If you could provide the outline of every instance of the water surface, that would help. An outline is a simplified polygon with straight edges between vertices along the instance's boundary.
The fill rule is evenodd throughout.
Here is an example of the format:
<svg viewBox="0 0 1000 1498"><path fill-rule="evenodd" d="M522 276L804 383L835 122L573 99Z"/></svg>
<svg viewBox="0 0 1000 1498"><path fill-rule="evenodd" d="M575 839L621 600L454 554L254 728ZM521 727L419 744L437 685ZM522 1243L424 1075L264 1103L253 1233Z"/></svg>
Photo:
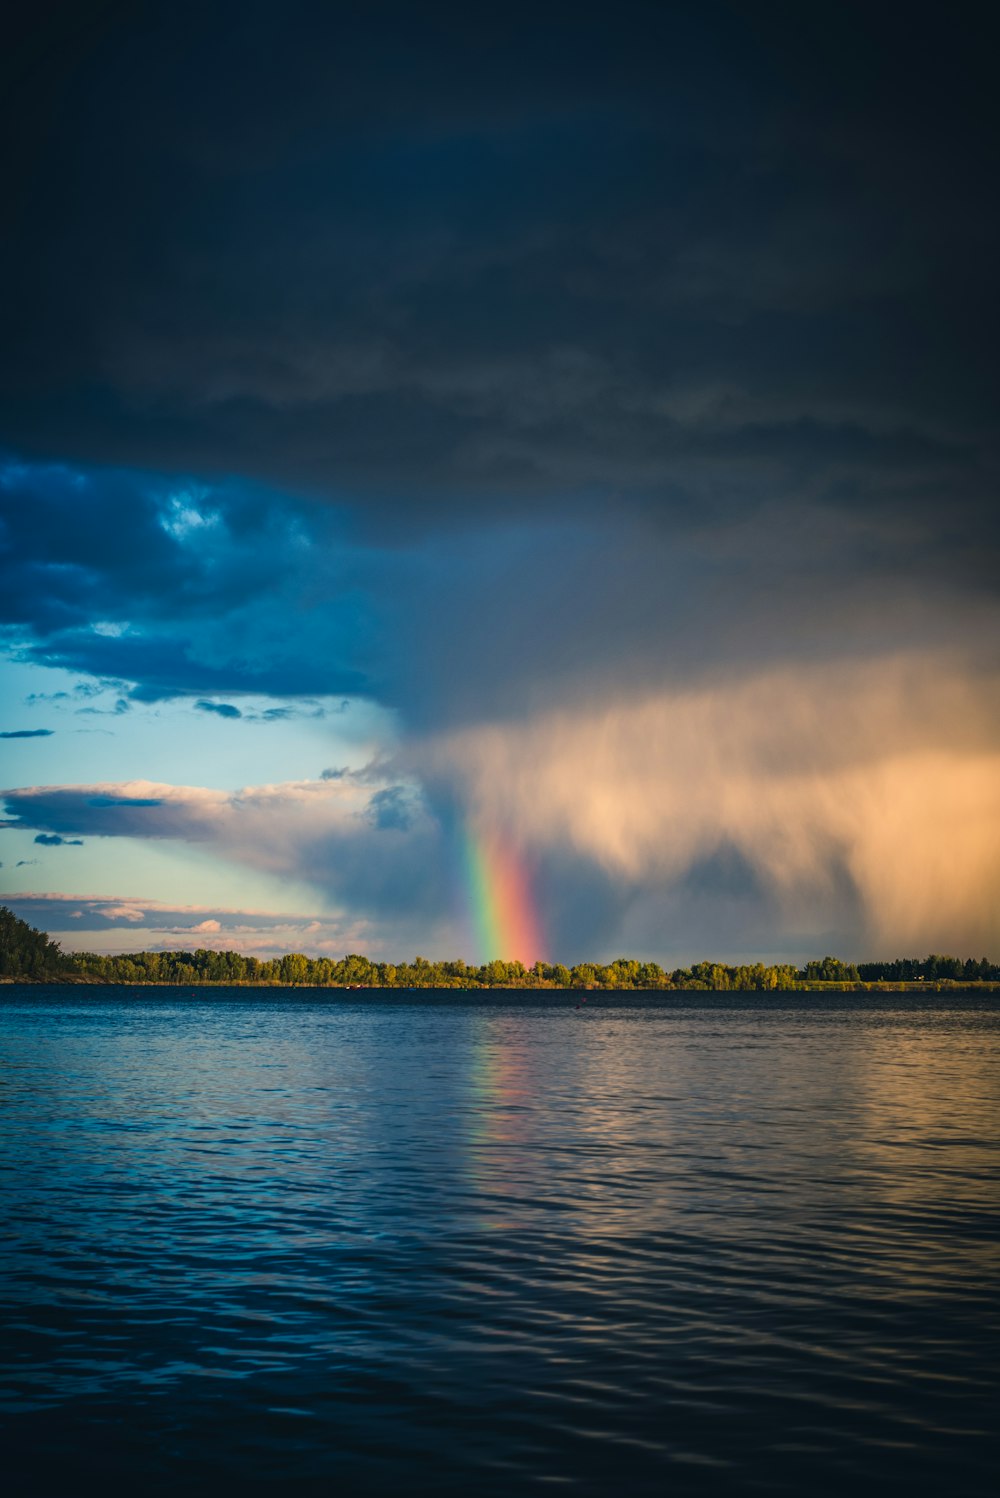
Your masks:
<svg viewBox="0 0 1000 1498"><path fill-rule="evenodd" d="M0 1187L4 1220L0 1402L6 1470L20 1493L67 1494L96 1479L109 1491L500 1494L831 1493L905 1484L909 1492L991 1493L997 1450L1000 1014L995 1001L947 996L589 996L372 995L8 987L0 990Z"/></svg>

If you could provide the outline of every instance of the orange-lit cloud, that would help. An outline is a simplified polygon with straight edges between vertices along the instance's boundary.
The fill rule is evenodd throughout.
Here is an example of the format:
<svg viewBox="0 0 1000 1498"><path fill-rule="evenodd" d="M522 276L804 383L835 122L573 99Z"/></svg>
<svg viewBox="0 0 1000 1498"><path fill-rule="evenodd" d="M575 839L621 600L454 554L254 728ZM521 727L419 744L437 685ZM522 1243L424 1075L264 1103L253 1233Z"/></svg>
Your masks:
<svg viewBox="0 0 1000 1498"><path fill-rule="evenodd" d="M735 848L783 911L786 928L817 929L847 875L860 909L865 948L904 949L915 942L973 949L996 946L1000 931L1000 740L996 688L947 658L907 656L865 664L793 667L692 688L542 715L529 723L481 726L430 741L420 755L424 770L440 780L457 781L480 822L502 826L529 849L565 845L627 884L669 886L701 859L723 846Z"/></svg>

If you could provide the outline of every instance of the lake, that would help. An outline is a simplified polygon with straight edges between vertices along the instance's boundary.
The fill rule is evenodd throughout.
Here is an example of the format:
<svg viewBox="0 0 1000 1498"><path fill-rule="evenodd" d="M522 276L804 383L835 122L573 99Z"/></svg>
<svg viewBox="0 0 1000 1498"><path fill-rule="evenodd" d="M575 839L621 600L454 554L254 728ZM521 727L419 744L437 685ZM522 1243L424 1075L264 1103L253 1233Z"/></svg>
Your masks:
<svg viewBox="0 0 1000 1498"><path fill-rule="evenodd" d="M980 995L730 995L376 994L0 987L0 1176L4 1221L0 1387L4 1476L17 1494L68 1495L102 1483L106 1492L566 1495L900 1492L982 1495L994 1491L1000 1332L1000 1005Z"/></svg>

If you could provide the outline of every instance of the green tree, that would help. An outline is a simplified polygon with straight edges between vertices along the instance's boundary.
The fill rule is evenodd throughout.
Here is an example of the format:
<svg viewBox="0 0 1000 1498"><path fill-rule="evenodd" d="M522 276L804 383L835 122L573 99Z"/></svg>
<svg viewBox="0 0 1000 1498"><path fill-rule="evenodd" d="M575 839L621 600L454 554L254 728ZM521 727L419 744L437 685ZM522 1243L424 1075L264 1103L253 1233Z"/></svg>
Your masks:
<svg viewBox="0 0 1000 1498"><path fill-rule="evenodd" d="M309 968L308 959L301 953L290 953L281 958L278 965L280 978L283 983L303 985L307 983L309 978Z"/></svg>
<svg viewBox="0 0 1000 1498"><path fill-rule="evenodd" d="M847 964L837 958L828 955L821 961L812 960L806 964L805 978L810 981L836 982L859 981L858 968L852 964Z"/></svg>
<svg viewBox="0 0 1000 1498"><path fill-rule="evenodd" d="M598 986L599 980L598 970L594 964L590 963L577 964L572 970L570 976L572 988L594 988Z"/></svg>
<svg viewBox="0 0 1000 1498"><path fill-rule="evenodd" d="M15 916L9 908L0 906L0 975L7 977L24 977L41 978L60 975L66 972L70 965L58 945L45 934Z"/></svg>

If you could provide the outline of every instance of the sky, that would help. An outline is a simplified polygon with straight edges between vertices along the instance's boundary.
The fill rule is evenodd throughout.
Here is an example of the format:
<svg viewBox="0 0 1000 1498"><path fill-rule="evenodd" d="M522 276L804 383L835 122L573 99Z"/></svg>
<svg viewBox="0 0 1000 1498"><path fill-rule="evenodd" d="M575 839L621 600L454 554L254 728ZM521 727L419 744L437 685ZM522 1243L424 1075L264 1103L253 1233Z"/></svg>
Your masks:
<svg viewBox="0 0 1000 1498"><path fill-rule="evenodd" d="M1000 957L1000 697L997 109L987 6L890 6L619 3L610 7L255 3L103 4L21 7L0 59L7 229L0 247L0 900L75 951L231 946L247 952L577 960L882 957L933 950Z"/></svg>

